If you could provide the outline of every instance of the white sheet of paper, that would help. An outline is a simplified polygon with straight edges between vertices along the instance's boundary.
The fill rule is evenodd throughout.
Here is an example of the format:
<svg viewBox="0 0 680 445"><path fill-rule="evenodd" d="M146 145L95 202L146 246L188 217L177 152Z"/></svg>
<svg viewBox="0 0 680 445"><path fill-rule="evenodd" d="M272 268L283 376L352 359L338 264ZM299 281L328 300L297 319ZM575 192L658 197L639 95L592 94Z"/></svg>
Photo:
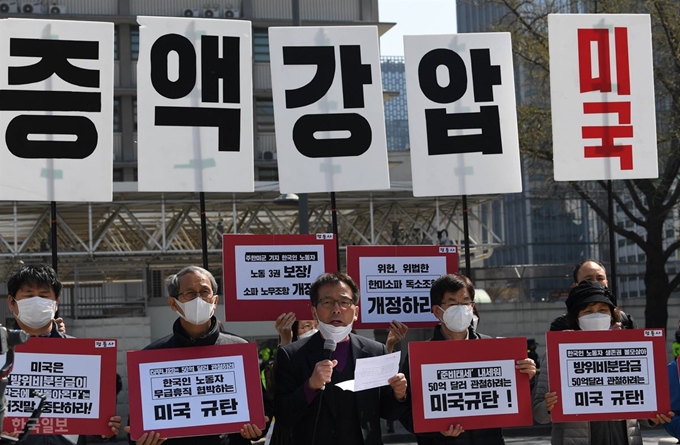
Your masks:
<svg viewBox="0 0 680 445"><path fill-rule="evenodd" d="M343 390L356 391L360 391L387 385L387 381L392 377L398 373L401 352L396 352L387 355L357 359L355 365L355 379L338 384Z"/></svg>

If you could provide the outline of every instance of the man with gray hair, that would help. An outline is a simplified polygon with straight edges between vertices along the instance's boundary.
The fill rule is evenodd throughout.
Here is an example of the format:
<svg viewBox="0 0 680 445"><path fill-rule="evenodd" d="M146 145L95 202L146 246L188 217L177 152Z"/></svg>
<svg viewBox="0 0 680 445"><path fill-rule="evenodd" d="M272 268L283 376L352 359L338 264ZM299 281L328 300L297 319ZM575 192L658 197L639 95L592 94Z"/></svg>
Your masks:
<svg viewBox="0 0 680 445"><path fill-rule="evenodd" d="M166 279L166 287L169 295L168 302L172 310L179 315L173 326L173 333L147 346L144 350L247 343L247 341L237 336L221 332L219 323L214 314L218 300L218 287L214 276L207 270L197 266L188 266ZM191 445L199 442L203 445L227 445L251 444L250 439L258 439L263 433L255 425L245 424L238 434L175 438L169 439L161 438L159 433L152 432L146 432L136 441L137 445ZM135 444L131 439L129 444ZM129 432L128 426L125 431Z"/></svg>

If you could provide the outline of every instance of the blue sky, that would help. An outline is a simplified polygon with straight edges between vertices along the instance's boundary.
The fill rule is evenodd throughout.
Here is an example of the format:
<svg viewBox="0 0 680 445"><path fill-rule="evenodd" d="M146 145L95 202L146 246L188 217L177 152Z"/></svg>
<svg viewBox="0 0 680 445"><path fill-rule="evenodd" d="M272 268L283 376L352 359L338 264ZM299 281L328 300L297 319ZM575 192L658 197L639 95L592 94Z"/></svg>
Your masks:
<svg viewBox="0 0 680 445"><path fill-rule="evenodd" d="M456 32L456 19L455 0L379 0L379 13L381 22L394 22L398 24L381 37L381 54L386 56L403 55L403 35L434 34L450 34Z"/></svg>

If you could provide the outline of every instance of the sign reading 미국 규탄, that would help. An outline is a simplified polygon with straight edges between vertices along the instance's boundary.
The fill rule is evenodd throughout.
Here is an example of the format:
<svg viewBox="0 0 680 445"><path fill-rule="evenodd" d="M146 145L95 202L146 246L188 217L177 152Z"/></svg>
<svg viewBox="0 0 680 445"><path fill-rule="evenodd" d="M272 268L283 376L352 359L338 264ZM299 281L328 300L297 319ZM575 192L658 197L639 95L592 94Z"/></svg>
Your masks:
<svg viewBox="0 0 680 445"><path fill-rule="evenodd" d="M244 343L193 347L189 348L131 351L127 353L130 396L130 416L131 438L136 441L144 432L155 431L168 438L211 435L238 432L245 423L252 423L264 429L264 413L256 343Z"/></svg>

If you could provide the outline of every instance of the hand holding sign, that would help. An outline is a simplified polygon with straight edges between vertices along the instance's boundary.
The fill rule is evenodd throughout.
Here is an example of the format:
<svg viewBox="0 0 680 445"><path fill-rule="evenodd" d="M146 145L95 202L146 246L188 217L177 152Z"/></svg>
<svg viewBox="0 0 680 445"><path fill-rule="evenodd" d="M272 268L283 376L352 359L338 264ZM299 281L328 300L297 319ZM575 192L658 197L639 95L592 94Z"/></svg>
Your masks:
<svg viewBox="0 0 680 445"><path fill-rule="evenodd" d="M111 430L113 434L109 435L102 435L102 439L107 439L112 437L117 436L120 431L122 419L121 416L112 416L109 420L108 426L111 427Z"/></svg>
<svg viewBox="0 0 680 445"><path fill-rule="evenodd" d="M456 437L463 433L464 431L463 427L459 424L455 425L455 428L453 424L451 425L450 425L448 429L440 432L443 435L447 437Z"/></svg>
<svg viewBox="0 0 680 445"><path fill-rule="evenodd" d="M139 437L136 441L136 445L159 445L166 441L166 438L160 438L160 433L156 433L153 431L149 432L146 432ZM123 429L126 433L130 434L130 428L131 427L127 426Z"/></svg>
<svg viewBox="0 0 680 445"><path fill-rule="evenodd" d="M517 360L515 368L520 372L528 375L530 379L534 377L536 373L536 366L535 362L531 359L527 358L528 359Z"/></svg>

